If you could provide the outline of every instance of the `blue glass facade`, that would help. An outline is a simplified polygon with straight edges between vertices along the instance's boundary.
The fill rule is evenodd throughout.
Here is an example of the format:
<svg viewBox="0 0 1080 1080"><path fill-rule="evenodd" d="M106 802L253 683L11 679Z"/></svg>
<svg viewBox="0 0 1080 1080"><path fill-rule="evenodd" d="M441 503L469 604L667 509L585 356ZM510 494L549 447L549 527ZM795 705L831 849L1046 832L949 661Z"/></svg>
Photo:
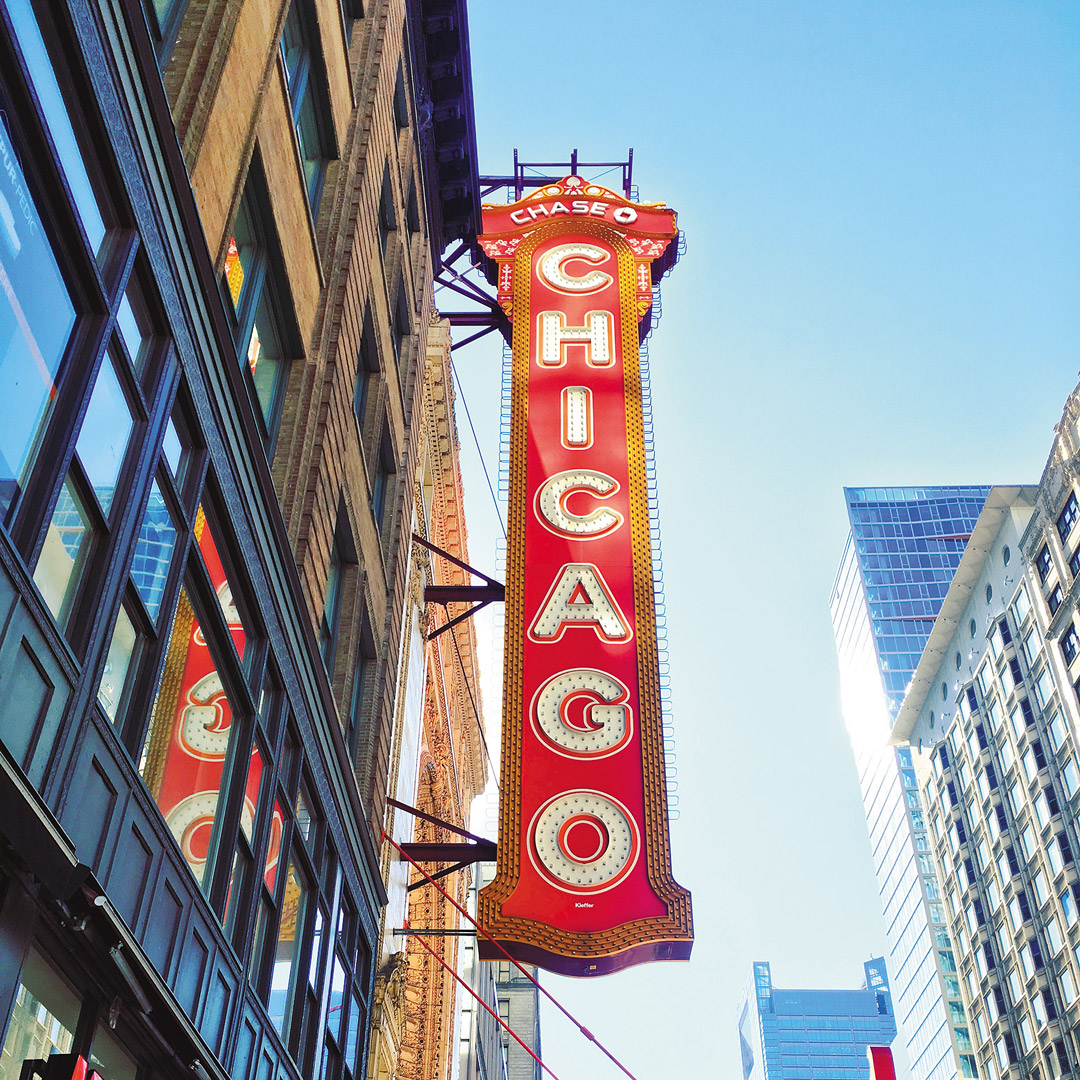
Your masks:
<svg viewBox="0 0 1080 1080"><path fill-rule="evenodd" d="M890 1046L897 1032L884 960L877 958L864 963L865 987L859 990L790 990L773 987L769 963L754 962L753 973L739 1010L739 1035L744 1080L868 1080L867 1046Z"/></svg>
<svg viewBox="0 0 1080 1080"><path fill-rule="evenodd" d="M985 486L912 488L845 488L851 535L865 591L866 604L891 715L895 717L977 519L990 489Z"/></svg>
<svg viewBox="0 0 1080 1080"><path fill-rule="evenodd" d="M851 529L830 601L840 664L843 711L855 755L888 942L897 1017L914 1080L947 1080L974 1075L971 1056L965 1054L967 1033L958 980L910 750L889 745L891 727L990 488L982 487L845 488L845 496Z"/></svg>

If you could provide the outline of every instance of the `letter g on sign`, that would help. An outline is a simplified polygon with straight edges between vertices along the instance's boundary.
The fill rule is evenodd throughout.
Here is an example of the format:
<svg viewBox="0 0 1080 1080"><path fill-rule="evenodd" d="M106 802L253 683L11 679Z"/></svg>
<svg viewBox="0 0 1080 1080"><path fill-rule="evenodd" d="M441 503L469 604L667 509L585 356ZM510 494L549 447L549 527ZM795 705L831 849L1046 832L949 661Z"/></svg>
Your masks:
<svg viewBox="0 0 1080 1080"><path fill-rule="evenodd" d="M579 668L562 671L548 679L533 698L532 721L537 734L557 752L572 758L593 758L607 756L616 752L626 745L632 734L632 710L628 704L629 690L621 681L606 673L592 668Z"/></svg>

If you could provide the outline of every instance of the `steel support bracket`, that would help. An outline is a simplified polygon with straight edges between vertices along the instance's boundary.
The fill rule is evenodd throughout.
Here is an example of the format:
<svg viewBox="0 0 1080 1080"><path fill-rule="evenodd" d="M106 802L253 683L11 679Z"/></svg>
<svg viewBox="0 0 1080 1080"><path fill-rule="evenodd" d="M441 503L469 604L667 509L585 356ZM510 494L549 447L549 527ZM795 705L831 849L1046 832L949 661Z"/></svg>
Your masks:
<svg viewBox="0 0 1080 1080"><path fill-rule="evenodd" d="M505 598L505 586L415 533L411 539L426 549L441 556L468 573L483 580L485 585L426 585L424 591L424 601L446 605L450 603L469 603L477 601L474 606L439 626L427 636L427 640L433 640L480 610L488 604L494 602L503 602Z"/></svg>

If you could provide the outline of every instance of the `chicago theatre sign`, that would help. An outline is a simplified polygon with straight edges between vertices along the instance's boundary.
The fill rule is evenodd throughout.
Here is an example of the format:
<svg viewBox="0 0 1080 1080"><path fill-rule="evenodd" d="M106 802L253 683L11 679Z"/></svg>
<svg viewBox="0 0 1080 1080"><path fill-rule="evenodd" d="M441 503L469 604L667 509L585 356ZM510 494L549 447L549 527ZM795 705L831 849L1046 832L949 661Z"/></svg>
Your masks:
<svg viewBox="0 0 1080 1080"><path fill-rule="evenodd" d="M693 940L690 896L671 876L639 359L639 326L652 301L652 279L674 261L675 212L658 205L638 205L573 175L508 206L484 206L482 248L498 265L498 299L513 322L513 353L501 802L497 876L479 895L479 924L519 960L571 975L599 975L650 960L688 958ZM500 959L496 947L480 938L481 956Z"/></svg>

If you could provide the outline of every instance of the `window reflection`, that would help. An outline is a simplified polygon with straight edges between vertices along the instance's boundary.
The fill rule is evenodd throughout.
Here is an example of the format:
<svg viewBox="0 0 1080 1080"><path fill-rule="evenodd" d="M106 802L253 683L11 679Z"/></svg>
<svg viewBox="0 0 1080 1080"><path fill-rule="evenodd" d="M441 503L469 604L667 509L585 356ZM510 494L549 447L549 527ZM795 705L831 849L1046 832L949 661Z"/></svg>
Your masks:
<svg viewBox="0 0 1080 1080"><path fill-rule="evenodd" d="M179 478L184 448L173 419L169 419L163 440L162 447L170 471L174 478Z"/></svg>
<svg viewBox="0 0 1080 1080"><path fill-rule="evenodd" d="M122 1048L120 1043L110 1029L103 1023L99 1023L94 1035L90 1056L90 1065L97 1069L100 1075L108 1080L136 1080L137 1070L136 1063Z"/></svg>
<svg viewBox="0 0 1080 1080"><path fill-rule="evenodd" d="M129 357L137 370L142 371L153 332L142 289L134 279L129 282L120 304L117 316L117 325Z"/></svg>
<svg viewBox="0 0 1080 1080"><path fill-rule="evenodd" d="M195 531L199 549L217 596L220 607L239 657L243 660L247 637L240 614L234 599L232 588L228 580L214 535L202 507L198 511Z"/></svg>
<svg viewBox="0 0 1080 1080"><path fill-rule="evenodd" d="M98 699L110 720L116 722L132 659L139 636L125 608L121 606L110 643L104 670L98 690Z"/></svg>
<svg viewBox="0 0 1080 1080"><path fill-rule="evenodd" d="M70 475L65 481L53 513L34 574L34 580L50 610L60 625L65 625L81 571L91 545L92 525Z"/></svg>
<svg viewBox="0 0 1080 1080"><path fill-rule="evenodd" d="M29 3L6 5L16 33L55 147L91 247L100 258L106 230L104 219L95 193L41 34Z"/></svg>
<svg viewBox="0 0 1080 1080"><path fill-rule="evenodd" d="M0 1058L0 1080L18 1080L23 1060L47 1058L52 1052L67 1053L71 1051L81 1004L78 996L37 950L32 948L24 964L14 1006Z"/></svg>
<svg viewBox="0 0 1080 1080"><path fill-rule="evenodd" d="M111 507L117 481L133 423L131 411L110 358L106 356L99 371L81 428L76 446L80 462L107 518Z"/></svg>
<svg viewBox="0 0 1080 1080"><path fill-rule="evenodd" d="M284 814L279 802L275 801L271 823L270 836L264 867L264 882L272 897L275 890L277 870L280 857L280 849L284 823Z"/></svg>
<svg viewBox="0 0 1080 1080"><path fill-rule="evenodd" d="M268 1013L277 1030L284 1038L288 1037L288 1017L296 980L294 971L297 954L298 931L302 931L309 897L309 889L294 860L290 859L285 886L272 972Z"/></svg>
<svg viewBox="0 0 1080 1080"><path fill-rule="evenodd" d="M175 545L177 532L157 482L153 482L140 528L131 573L131 577L152 619L157 620L164 592L170 561Z"/></svg>
<svg viewBox="0 0 1080 1080"><path fill-rule="evenodd" d="M247 360L263 420L268 432L272 429L283 369L283 359L279 343L279 338L268 300L264 295L259 305L246 351Z"/></svg>
<svg viewBox="0 0 1080 1080"><path fill-rule="evenodd" d="M182 588L173 624L162 680L142 756L140 772L172 832L192 873L204 888L209 886L208 862L216 838L217 816L224 778L224 765L233 732L231 707L206 640L194 612L186 589Z"/></svg>
<svg viewBox="0 0 1080 1080"><path fill-rule="evenodd" d="M75 320L75 313L15 152L4 125L0 124L0 333L0 384L6 389L0 404L0 520L7 524L14 503L24 484L40 436L54 403L64 349Z"/></svg>

